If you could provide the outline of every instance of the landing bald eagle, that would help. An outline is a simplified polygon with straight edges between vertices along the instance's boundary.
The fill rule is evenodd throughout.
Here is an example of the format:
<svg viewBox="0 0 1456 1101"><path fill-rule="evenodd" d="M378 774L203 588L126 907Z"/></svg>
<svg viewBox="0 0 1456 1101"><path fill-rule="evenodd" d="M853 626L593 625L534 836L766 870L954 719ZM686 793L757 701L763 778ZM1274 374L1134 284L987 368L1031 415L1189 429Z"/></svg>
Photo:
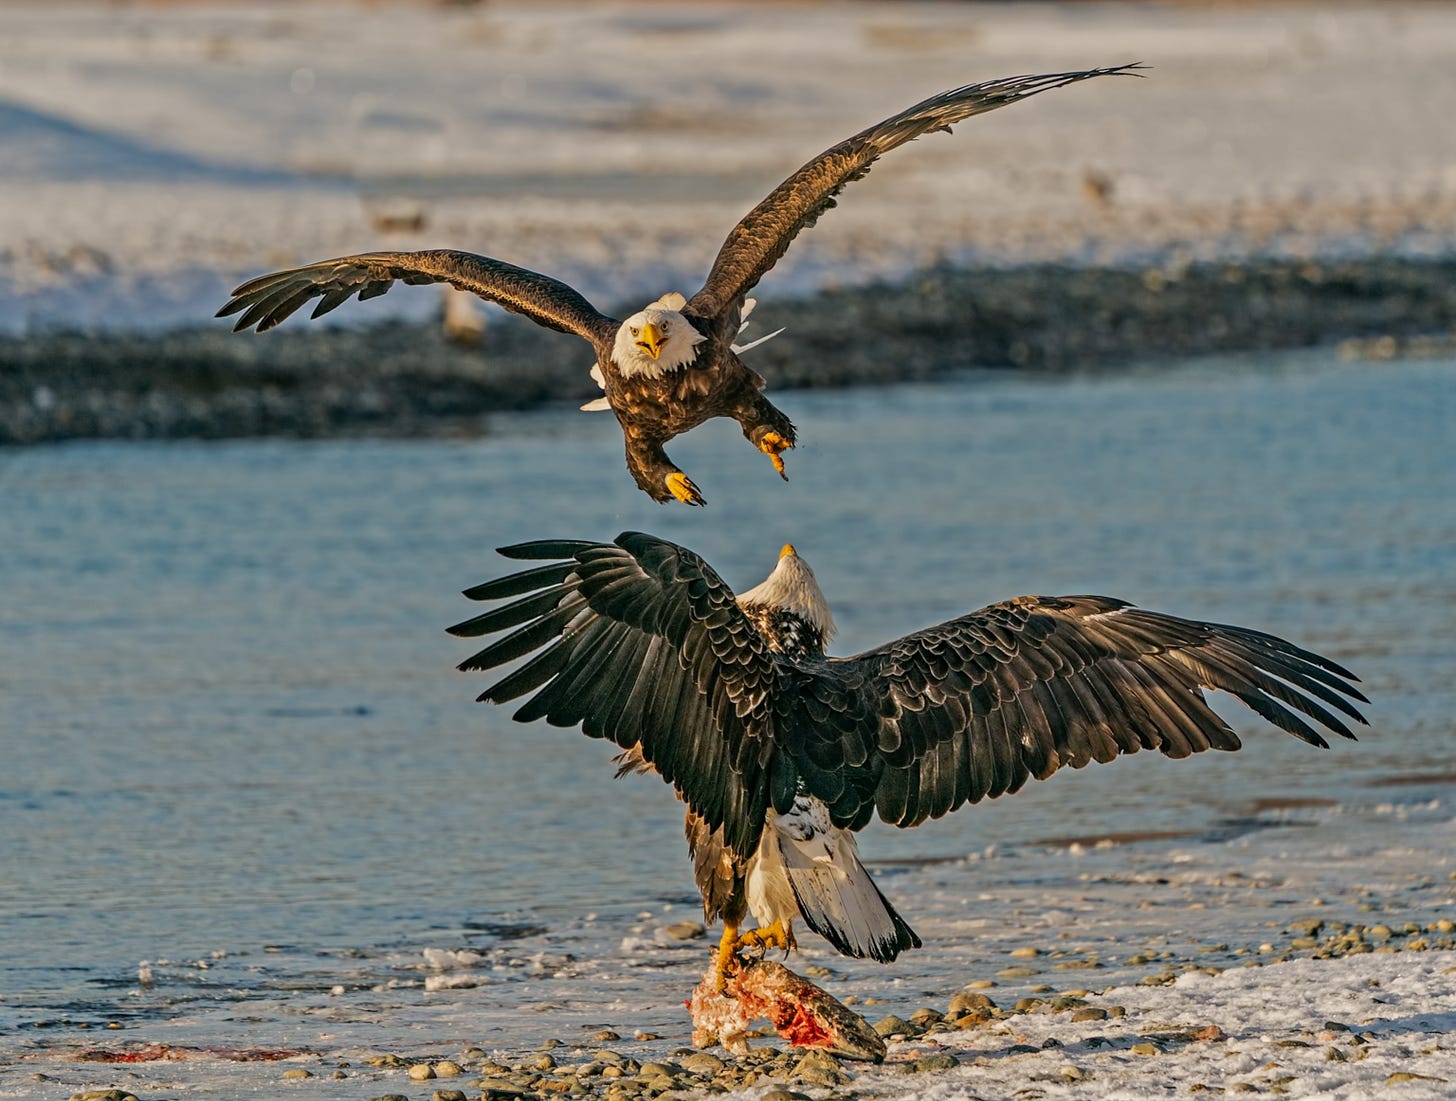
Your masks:
<svg viewBox="0 0 1456 1101"><path fill-rule="evenodd" d="M972 802L1017 791L1027 780L1148 748L1177 759L1206 749L1237 750L1240 739L1206 704L1204 690L1226 690L1274 725L1315 746L1329 745L1301 715L1345 738L1355 737L1340 715L1363 725L1354 675L1331 660L1252 629L1179 619L1099 596L1015 597L845 659L824 655L835 625L811 568L788 546L765 582L737 597L699 555L649 534L623 533L612 543L545 540L500 549L505 557L546 563L465 591L475 600L515 599L449 629L456 636L477 637L515 629L460 665L461 670L489 670L540 651L478 697L498 704L535 691L513 718L581 729L623 747L626 766L655 769L688 806L688 833L706 913L725 922L717 960L721 979L740 947L790 945L797 916L847 954L887 961L921 942L869 879L857 858L853 835L876 815L894 826L911 827ZM738 927L750 909L760 928L740 937Z"/></svg>
<svg viewBox="0 0 1456 1101"><path fill-rule="evenodd" d="M1096 76L1130 73L1140 66L1128 65L1075 72L1011 77L963 87L938 94L830 148L792 174L738 223L724 243L702 288L691 299L669 292L623 321L602 314L574 289L555 279L505 262L460 251L377 252L343 257L257 277L238 286L217 317L243 312L233 330L271 330L312 298L322 297L311 316L324 315L357 294L361 300L383 295L397 280L407 284L450 283L556 331L576 334L591 343L596 353L595 375L625 434L627 467L641 489L659 502L704 503L700 491L663 451L665 442L713 417L731 417L785 477L781 452L795 444L795 426L763 395L764 379L740 361L734 342L752 301L746 295L782 256L798 233L814 224L844 186L864 176L879 156L921 135L1045 91Z"/></svg>

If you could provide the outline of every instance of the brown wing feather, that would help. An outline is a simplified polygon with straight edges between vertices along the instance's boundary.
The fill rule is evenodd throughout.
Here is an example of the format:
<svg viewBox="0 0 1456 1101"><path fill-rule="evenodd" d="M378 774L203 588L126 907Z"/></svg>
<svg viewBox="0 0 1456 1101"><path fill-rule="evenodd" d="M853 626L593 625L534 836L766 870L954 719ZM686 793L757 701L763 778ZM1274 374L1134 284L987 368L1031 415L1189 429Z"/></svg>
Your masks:
<svg viewBox="0 0 1456 1101"><path fill-rule="evenodd" d="M275 327L312 298L322 299L311 315L316 318L357 295L361 301L385 293L396 281L412 285L447 283L530 318L548 328L581 336L596 346L609 348L620 323L598 312L580 293L559 280L497 260L453 249L410 252L380 252L343 257L257 277L240 285L215 316L224 317L242 312L233 331L255 327L259 333Z"/></svg>
<svg viewBox="0 0 1456 1101"><path fill-rule="evenodd" d="M1027 98L1038 93L1097 76L1135 73L1143 66L1133 64L1074 72L1008 77L942 92L837 144L802 166L745 216L729 234L714 263L704 287L689 302L684 312L709 319L734 306L780 259L796 236L835 204L835 197L846 185L865 176L879 156L926 133L949 129L953 123Z"/></svg>
<svg viewBox="0 0 1456 1101"><path fill-rule="evenodd" d="M1015 791L1031 778L1149 748L1177 758L1212 748L1238 749L1240 740L1205 701L1204 690L1226 690L1276 726L1313 745L1328 745L1306 718L1345 738L1355 737L1342 717L1365 723L1351 700L1366 701L1343 666L1276 637L1236 626L1191 621L1146 611L1106 597L1019 597L911 635L853 658L829 660L799 691L817 696L821 713L781 721L782 736L799 745L815 742L814 766L801 771L811 791L819 782L817 770L837 773L830 799L837 824L864 824L871 798L880 817L897 826L912 826L971 802ZM826 762L825 742L843 747L838 768ZM876 750L860 765L851 765L867 740Z"/></svg>

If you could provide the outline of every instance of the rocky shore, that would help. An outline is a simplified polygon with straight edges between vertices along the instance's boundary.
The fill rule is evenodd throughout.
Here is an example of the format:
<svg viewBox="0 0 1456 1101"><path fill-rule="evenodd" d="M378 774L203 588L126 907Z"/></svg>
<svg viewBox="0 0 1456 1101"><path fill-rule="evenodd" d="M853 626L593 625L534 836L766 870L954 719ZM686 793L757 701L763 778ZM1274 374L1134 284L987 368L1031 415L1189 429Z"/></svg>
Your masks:
<svg viewBox="0 0 1456 1101"><path fill-rule="evenodd" d="M1421 1043L1431 1030L1441 1032L1439 1007L1403 1006L1428 1012L1429 1022L1406 1026L1394 1007L1389 1016L1370 1015L1360 996L1341 989L1352 982L1375 1007L1395 1006L1409 983L1333 970L1356 957L1416 959L1415 953L1436 953L1426 973L1456 974L1456 927L1453 922L1353 924L1312 919L1293 922L1261 944L1231 952L1248 958L1226 967L1208 961L1229 955L1227 944L1185 958L1140 959L1148 972L1132 984L1098 988L1081 978L1060 986L1040 982L1019 998L999 995L997 979L974 979L959 991L902 1017L873 1014L874 998L855 1004L889 1045L889 1058L880 1066L841 1060L818 1050L783 1047L768 1029L746 1055L670 1046L655 1034L604 1029L581 1041L546 1040L536 1051L509 1053L465 1045L451 1054L386 1052L346 1058L282 1051L261 1056L289 1064L277 1076L290 1084L321 1077L352 1086L348 1094L373 1101L441 1101L574 1098L620 1101L703 1097L749 1091L761 1101L849 1101L974 1083L1000 1097L999 1083L1008 1070L1037 1090L1036 1096L1104 1096L1133 1078L1190 1058L1201 1066L1176 1073L1189 1092L1295 1094L1333 1069L1347 1082L1357 1076L1349 1064L1369 1063L1376 1071L1360 1078L1404 1088L1399 1097L1437 1097L1452 1080L1429 1072L1456 1067L1449 1045ZM1216 976L1232 977L1243 996L1269 984L1277 985L1296 1023L1244 1019L1207 984ZM129 1051L94 1051L81 1054L83 1061L130 1063L186 1060L189 1052L150 1046ZM1345 1015L1304 1019L1308 987L1325 988L1348 1008ZM71 1101L146 1101L144 1095L112 1086L72 1094ZM1022 962L1058 955L1056 948L1025 945L1011 954ZM1014 986L1021 970L1012 965L1003 978ZM1286 963L1298 970L1285 974L1267 967ZM1245 982L1238 972L1268 976Z"/></svg>
<svg viewBox="0 0 1456 1101"><path fill-rule="evenodd" d="M930 269L900 284L825 291L797 302L764 300L755 319L758 333L785 326L786 334L749 354L774 389L893 384L973 367L1078 373L1208 354L1253 352L1349 340L1353 354L1379 358L1414 336L1446 349L1456 328L1456 260L1380 256L1338 260L1255 259L1223 263L1186 263L1175 258L1153 266L1102 268L1044 265L982 270ZM230 334L225 323L180 332L90 334L58 332L0 338L0 444L14 445L83 438L219 438L261 436L317 437L361 433L406 437L477 431L481 415L590 399L589 354L579 342L510 316L492 324L480 346L454 343L440 324L393 322L370 328L331 328L299 320L263 337Z"/></svg>

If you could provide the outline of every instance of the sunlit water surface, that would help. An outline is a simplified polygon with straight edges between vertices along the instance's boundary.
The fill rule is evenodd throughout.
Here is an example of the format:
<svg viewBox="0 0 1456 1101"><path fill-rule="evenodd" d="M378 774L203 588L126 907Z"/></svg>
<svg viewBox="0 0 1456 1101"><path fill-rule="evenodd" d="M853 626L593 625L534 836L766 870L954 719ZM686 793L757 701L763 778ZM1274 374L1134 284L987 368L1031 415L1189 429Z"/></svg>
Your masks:
<svg viewBox="0 0 1456 1101"><path fill-rule="evenodd" d="M678 806L657 780L612 781L608 747L471 702L485 681L452 670L471 651L442 629L473 612L458 590L511 568L491 548L536 537L608 538L629 527L691 545L740 590L760 580L788 540L812 563L841 624L841 655L1019 592L1102 592L1173 613L1270 629L1352 666L1374 701L1368 734L1321 753L1229 707L1247 750L1177 762L1139 758L1072 773L911 832L874 826L861 841L886 890L935 947L884 970L841 962L816 942L804 953L882 991L952 989L1029 927L1059 922L1094 940L1152 935L1130 912L1153 888L1103 904L1068 887L1086 866L1109 873L1168 857L1170 841L1093 852L1075 869L1066 851L1034 842L1133 831L1193 831L1184 863L1297 868L1336 880L1293 889L1351 895L1396 849L1439 868L1450 859L1456 652L1456 362L1349 364L1312 352L1292 357L1199 363L1097 380L977 376L917 387L777 395L803 435L784 484L727 422L716 422L671 446L710 500L707 510L655 506L631 486L611 419L567 410L492 419L477 438L426 442L347 441L68 445L0 453L0 751L0 1049L84 1042L83 1029L121 1024L85 1042L145 1040L308 1045L339 1034L365 1047L407 1043L431 1029L507 1048L609 1022L685 1032L681 1000L703 966L700 944L674 948L656 930L697 913ZM463 989L425 990L424 948L482 952ZM1336 836L1344 862L1328 860L1314 834Z"/></svg>

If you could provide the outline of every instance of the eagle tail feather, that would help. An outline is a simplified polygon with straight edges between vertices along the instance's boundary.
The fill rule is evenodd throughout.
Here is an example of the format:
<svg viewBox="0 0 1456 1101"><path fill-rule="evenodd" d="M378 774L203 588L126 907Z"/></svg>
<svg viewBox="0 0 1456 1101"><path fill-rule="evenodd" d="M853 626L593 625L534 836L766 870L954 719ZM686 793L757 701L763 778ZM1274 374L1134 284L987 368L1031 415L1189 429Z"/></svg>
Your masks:
<svg viewBox="0 0 1456 1101"><path fill-rule="evenodd" d="M808 926L844 954L888 964L906 949L922 947L921 940L880 891L859 859L854 837L849 831L831 827L826 830L815 829L806 837L795 836L800 830L775 830L783 866L800 913Z"/></svg>

